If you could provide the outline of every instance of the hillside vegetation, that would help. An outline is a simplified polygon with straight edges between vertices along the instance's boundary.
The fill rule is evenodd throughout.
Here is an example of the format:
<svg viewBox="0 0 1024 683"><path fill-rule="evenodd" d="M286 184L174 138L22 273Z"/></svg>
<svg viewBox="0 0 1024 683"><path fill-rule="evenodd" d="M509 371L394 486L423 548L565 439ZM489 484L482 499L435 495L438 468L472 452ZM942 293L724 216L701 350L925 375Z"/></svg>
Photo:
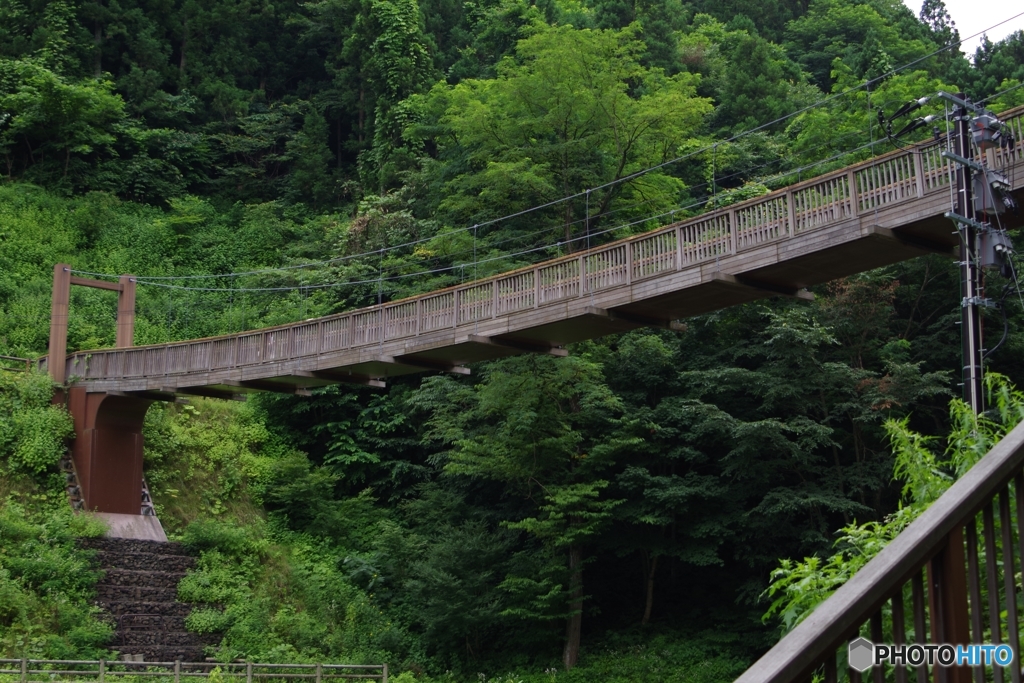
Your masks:
<svg viewBox="0 0 1024 683"><path fill-rule="evenodd" d="M208 336L310 318L447 286L628 236L889 150L877 116L940 89L962 90L999 112L1024 102L1024 33L984 46L970 59L948 45L957 35L940 0L926 0L920 19L896 0L704 1L630 0L236 0L186 1L0 0L0 354L32 358L47 351L52 266L62 261L88 273L140 275L135 344ZM393 380L386 391L337 385L305 398L261 395L244 404L203 400L151 407L146 422L146 475L164 528L200 554L198 568L180 585L181 598L223 607L193 613L189 628L225 634L211 656L272 661L389 661L401 681L730 681L779 636L764 593L781 558L833 557L836 529L885 519L902 502L886 421L931 436L950 432L948 400L959 393L959 277L955 264L934 255L818 287L816 301L770 300L690 319L685 332L641 330L572 346L569 358L526 356L475 365L469 378L430 373ZM110 627L89 607L88 555L70 540L99 530L66 510L56 465L70 426L43 377L0 371L0 656L95 657L107 650ZM113 346L116 304L111 292L73 288L68 350ZM994 272L986 284L1008 315L1009 337L986 363L1018 385L1024 381L1019 290ZM1002 312L991 309L986 330L1002 329Z"/></svg>

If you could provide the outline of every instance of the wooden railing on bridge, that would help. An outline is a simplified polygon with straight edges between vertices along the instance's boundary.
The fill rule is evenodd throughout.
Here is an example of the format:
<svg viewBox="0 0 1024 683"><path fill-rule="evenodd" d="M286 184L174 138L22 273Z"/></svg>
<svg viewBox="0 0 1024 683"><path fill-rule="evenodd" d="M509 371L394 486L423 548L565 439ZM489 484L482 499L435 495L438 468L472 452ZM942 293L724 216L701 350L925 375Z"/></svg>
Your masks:
<svg viewBox="0 0 1024 683"><path fill-rule="evenodd" d="M813 679L831 683L848 677L851 683L862 679L852 668L843 676L836 659L845 662L846 643L862 635L875 643L977 643L1008 644L1014 652L1013 665L1004 671L998 667L986 674L983 668L933 668L933 681L977 682L1012 683L1021 682L1020 635L1022 602L1017 575L1024 559L1024 423L1020 424L864 567L737 679L736 683L805 683ZM889 680L906 683L909 667L897 666L888 670L876 666L869 675L877 683ZM928 666L922 663L911 676L919 683L928 681Z"/></svg>
<svg viewBox="0 0 1024 683"><path fill-rule="evenodd" d="M170 376L237 368L301 358L432 333L522 311L554 305L612 288L625 286L828 227L839 222L905 204L938 193L950 193L951 167L941 154L947 144L943 141L900 150L701 216L580 253L470 283L390 303L308 321L211 338L124 349L82 351L68 356L65 376L81 380ZM1013 148L990 151L989 163L1019 163L1024 157L1024 107L1003 115L1018 141Z"/></svg>

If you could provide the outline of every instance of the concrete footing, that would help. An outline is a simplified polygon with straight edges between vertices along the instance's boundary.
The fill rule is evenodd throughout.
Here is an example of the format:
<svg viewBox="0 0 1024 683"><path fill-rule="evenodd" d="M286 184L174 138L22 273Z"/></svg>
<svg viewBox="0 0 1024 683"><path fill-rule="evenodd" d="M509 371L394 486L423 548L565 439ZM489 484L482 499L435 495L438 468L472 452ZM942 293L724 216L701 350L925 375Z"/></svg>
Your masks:
<svg viewBox="0 0 1024 683"><path fill-rule="evenodd" d="M118 538L167 542L167 537L157 517L148 515L140 515L97 512L91 513L109 526L105 536L112 538Z"/></svg>

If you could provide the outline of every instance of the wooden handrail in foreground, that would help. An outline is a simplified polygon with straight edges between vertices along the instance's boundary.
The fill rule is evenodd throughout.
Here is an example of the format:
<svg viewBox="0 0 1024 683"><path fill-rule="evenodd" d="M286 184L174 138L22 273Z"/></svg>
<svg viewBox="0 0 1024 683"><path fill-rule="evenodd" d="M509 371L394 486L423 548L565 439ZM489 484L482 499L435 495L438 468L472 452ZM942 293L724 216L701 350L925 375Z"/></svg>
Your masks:
<svg viewBox="0 0 1024 683"><path fill-rule="evenodd" d="M915 642L935 642L943 612L966 617L965 607L969 609L971 625L969 643L1008 642L1015 652L1014 666L1006 671L1008 681L1021 681L1017 591L1014 567L1020 567L1024 514L1024 422L1003 439L875 557L737 679L736 683L787 683L810 680L817 671L823 673L826 683L836 680L836 650L858 636L861 628L870 622L872 632L881 633L883 616L892 634L905 634L903 589L910 581L914 589L913 624L916 632L928 620L927 634L918 633ZM970 669L934 667L935 681L970 681ZM959 558L959 571L940 571L935 560L945 554ZM988 576L989 599L981 601L982 566ZM949 595L965 597L970 593L969 604L942 604ZM979 545L976 516L982 513L983 536ZM905 667L896 667L896 681L907 680ZM893 610L882 610L883 604L893 599ZM1003 550L996 558L997 532ZM851 671L850 681L860 680L860 674ZM927 592L927 615L923 597L921 587ZM1011 499L1015 500L1016 514L1011 516ZM927 570L928 580L921 583L922 570ZM994 525L995 514L1000 518L999 528ZM966 570L963 560L966 537ZM945 642L959 642L947 636Z"/></svg>

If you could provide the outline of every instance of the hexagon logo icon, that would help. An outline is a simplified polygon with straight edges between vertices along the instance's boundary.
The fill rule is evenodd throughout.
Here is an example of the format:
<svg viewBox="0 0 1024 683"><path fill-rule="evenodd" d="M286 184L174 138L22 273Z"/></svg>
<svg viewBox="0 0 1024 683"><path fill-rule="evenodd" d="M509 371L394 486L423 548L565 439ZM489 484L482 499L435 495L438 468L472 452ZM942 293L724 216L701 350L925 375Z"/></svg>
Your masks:
<svg viewBox="0 0 1024 683"><path fill-rule="evenodd" d="M863 672L872 667L874 663L874 648L873 643L862 637L850 642L848 652L848 662L850 667L859 672Z"/></svg>

